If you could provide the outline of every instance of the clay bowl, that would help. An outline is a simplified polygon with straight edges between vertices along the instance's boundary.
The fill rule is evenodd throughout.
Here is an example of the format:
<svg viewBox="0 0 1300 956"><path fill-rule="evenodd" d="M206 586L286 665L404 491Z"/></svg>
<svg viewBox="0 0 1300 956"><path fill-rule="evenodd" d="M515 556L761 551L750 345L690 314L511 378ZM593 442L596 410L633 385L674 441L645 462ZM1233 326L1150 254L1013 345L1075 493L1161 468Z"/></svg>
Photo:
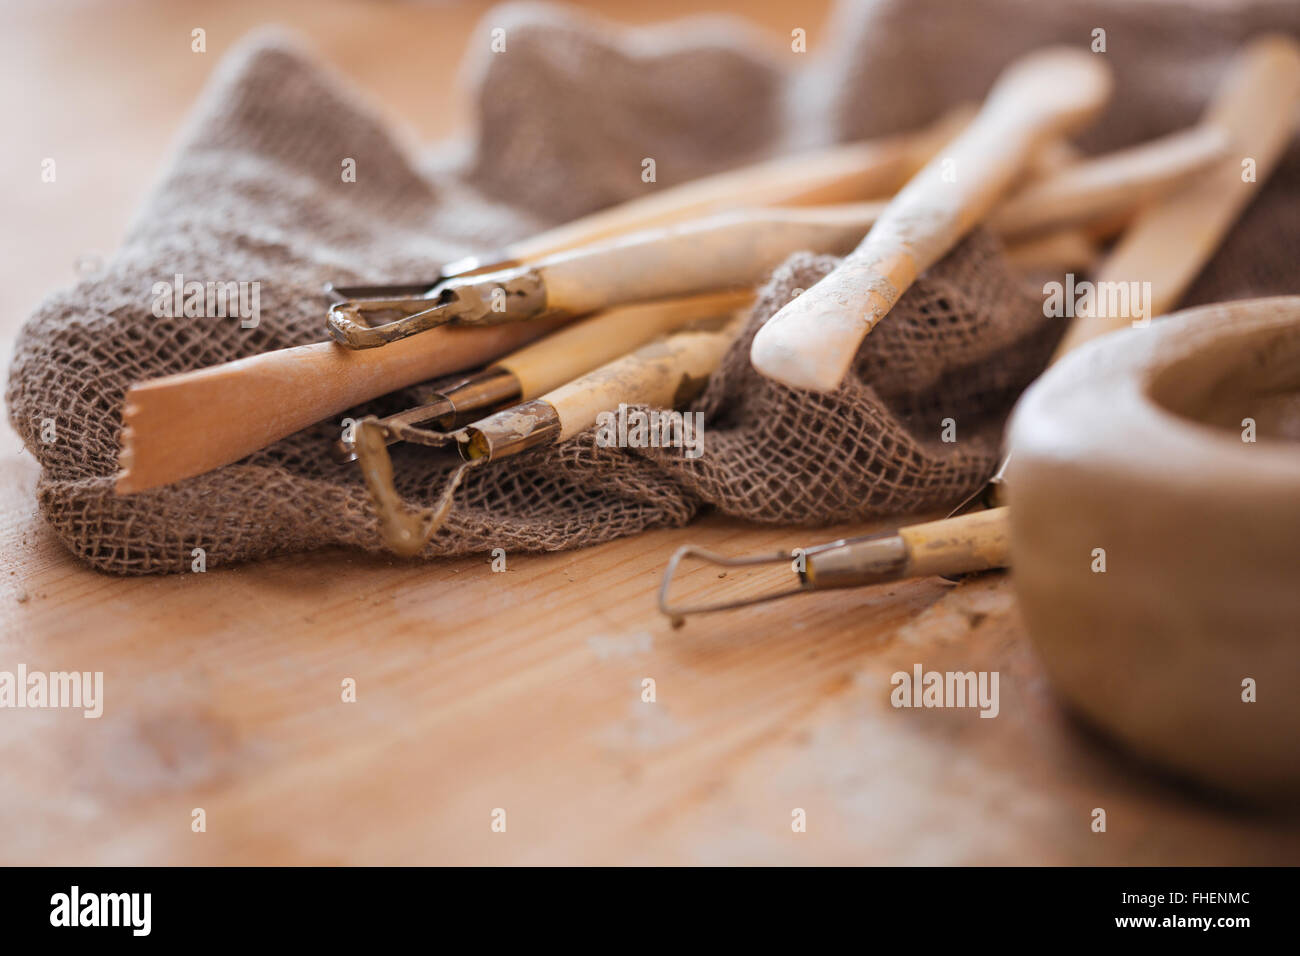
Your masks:
<svg viewBox="0 0 1300 956"><path fill-rule="evenodd" d="M1300 794L1300 300L1300 296L1243 301L1193 309L1097 340L1064 357L1023 396L1011 420L1009 488L1014 584L1027 626L1054 686L1077 712L1148 759L1226 791L1274 799ZM1243 441L1243 419L1254 419L1256 442ZM1243 701L1246 681L1255 682L1256 702ZM1105 572L1097 573L1097 549L1104 549Z"/></svg>

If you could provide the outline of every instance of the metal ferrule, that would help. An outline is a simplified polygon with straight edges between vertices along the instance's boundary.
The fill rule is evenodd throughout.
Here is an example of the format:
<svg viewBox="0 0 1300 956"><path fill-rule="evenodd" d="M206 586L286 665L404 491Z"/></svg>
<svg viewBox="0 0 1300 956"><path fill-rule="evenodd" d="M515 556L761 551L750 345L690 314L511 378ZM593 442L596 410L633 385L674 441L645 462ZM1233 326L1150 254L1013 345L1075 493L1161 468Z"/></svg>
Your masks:
<svg viewBox="0 0 1300 956"><path fill-rule="evenodd" d="M486 459L490 461L517 454L529 449L553 443L558 440L561 430L561 423L556 409L546 401L534 400L500 411L465 428L466 437L458 446L462 457L467 460Z"/></svg>
<svg viewBox="0 0 1300 956"><path fill-rule="evenodd" d="M521 396L522 387L514 373L503 367L491 367L475 373L454 384L439 390L436 397L449 405L449 409L434 419L427 419L443 430L448 430L471 422L489 412L517 402Z"/></svg>
<svg viewBox="0 0 1300 956"><path fill-rule="evenodd" d="M468 375L457 381L435 388L427 388L417 391L421 404L378 420L387 446L402 441L424 444L443 445L448 440L444 433L482 417L484 413L516 403L520 398L522 387L514 373L502 367L492 367ZM333 445L332 452L337 460L347 463L358 459L353 442L340 440ZM438 429L435 433L426 432L426 428Z"/></svg>
<svg viewBox="0 0 1300 956"><path fill-rule="evenodd" d="M421 297L429 297L435 288L450 278L458 278L476 274L519 268L523 263L504 252L494 252L485 255L464 257L442 265L436 278L421 282L371 285L343 286L327 283L324 288L325 295L331 303L340 303L358 299L387 299Z"/></svg>
<svg viewBox="0 0 1300 956"><path fill-rule="evenodd" d="M540 273L530 268L520 267L488 273L471 273L450 278L441 287L440 297L449 307L449 320L461 325L496 324L535 317L545 312L547 304L546 286Z"/></svg>
<svg viewBox="0 0 1300 956"><path fill-rule="evenodd" d="M449 278L422 294L387 298L359 298L332 304L326 319L327 332L339 343L354 349L375 348L450 322L465 325L494 324L532 318L544 313L547 306L546 284L537 270L523 266L491 272L465 274Z"/></svg>
<svg viewBox="0 0 1300 956"><path fill-rule="evenodd" d="M901 536L890 533L865 538L839 541L808 550L805 554L805 569L800 576L807 587L814 589L852 588L898 580L905 576L909 558L908 546Z"/></svg>

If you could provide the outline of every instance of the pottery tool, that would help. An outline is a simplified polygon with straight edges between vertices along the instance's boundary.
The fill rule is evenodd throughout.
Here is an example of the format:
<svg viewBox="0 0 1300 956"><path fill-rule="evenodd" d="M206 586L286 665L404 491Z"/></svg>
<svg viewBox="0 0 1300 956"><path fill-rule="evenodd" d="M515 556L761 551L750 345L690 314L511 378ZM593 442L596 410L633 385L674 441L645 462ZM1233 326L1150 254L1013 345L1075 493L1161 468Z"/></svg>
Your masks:
<svg viewBox="0 0 1300 956"><path fill-rule="evenodd" d="M1300 789L1300 659L1296 643L1300 609L1300 367L1300 295L1214 304L1184 311L1145 328L1099 339L1059 360L1021 399L1010 422L1009 541L1016 563L1012 581L1020 613L1052 684L1079 714L1147 758L1233 794L1294 800Z"/></svg>
<svg viewBox="0 0 1300 956"><path fill-rule="evenodd" d="M632 233L497 271L450 278L438 286L436 295L388 300L361 300L332 307L326 324L337 341L357 349L378 347L444 324L472 325L506 323L559 314L573 315L649 298L662 298L751 285L795 251L838 253L853 247L869 229L868 239L839 268L854 262L881 227L897 239L908 222L935 222L920 204L932 201L936 188L930 183L911 201L905 192L889 203L869 202L799 208L757 208L732 210L698 219ZM1042 223L1063 227L1118 211L1131 211L1135 203L1205 167L1208 156L1222 156L1223 138L1218 128L1135 147L1120 154L1072 164L1032 186L1033 196L1060 197L1062 208L1049 218L1019 212L999 225L1019 235ZM909 269L942 254L971 225L955 210L945 239L919 258L908 256ZM1008 82L1010 92L993 98L1003 104L986 123L1002 123L1024 81ZM973 188L967 206L977 218L998 193ZM975 162L987 145L977 138L971 147L953 146L959 161ZM1053 131L1065 122L1060 115L1041 113L1035 129ZM375 326L370 321L376 312L401 313L401 318ZM920 249L921 239L914 234L912 250ZM1042 67L1054 76L1060 69ZM786 309L763 328L770 328Z"/></svg>
<svg viewBox="0 0 1300 956"><path fill-rule="evenodd" d="M659 594L659 608L678 627L688 615L731 610L814 591L861 587L932 575L950 575L1004 567L1010 562L1005 509L995 509L909 526L885 533L839 540L802 549L759 555L728 557L689 544L677 550L669 560ZM730 600L700 604L673 605L668 598L679 564L690 558L727 569L763 565L788 565L795 576L792 583L773 591L744 595Z"/></svg>
<svg viewBox="0 0 1300 956"><path fill-rule="evenodd" d="M442 525L450 510L453 495L468 471L537 448L557 444L595 425L601 412L612 412L621 405L647 405L656 409L671 409L687 403L701 390L738 332L741 317L735 318L721 331L682 331L646 345L534 400L499 411L458 431L455 435L463 462L452 474L436 506L418 510L409 509L395 490L384 428L377 419L364 419L357 424L355 445L362 472L376 505L385 542L396 554L415 556Z"/></svg>
<svg viewBox="0 0 1300 956"><path fill-rule="evenodd" d="M381 353L354 351L328 341L260 354L209 368L154 379L131 387L125 396L116 494L131 494L168 484L223 466L346 409L392 391L465 368L478 366L560 327L567 319L556 318L534 325L501 326L480 329L444 328L397 344Z"/></svg>
<svg viewBox="0 0 1300 956"><path fill-rule="evenodd" d="M428 336L368 357L328 341L284 349L204 369L160 378L133 386L125 396L117 494L136 493L191 477L238 460L274 442L351 407L397 389L484 364L562 326L568 318L558 317L512 328L482 329L430 329ZM579 245L742 203L826 202L890 194L969 118L969 110L959 107L923 131L767 162L670 189L595 214L507 248L504 259L527 261ZM447 274L469 274L502 264L489 257L446 264L432 281L406 285L330 288L335 300L358 296L401 297L426 293ZM367 303L365 315L385 315L381 302Z"/></svg>
<svg viewBox="0 0 1300 956"><path fill-rule="evenodd" d="M1300 46L1288 38L1270 36L1252 42L1234 62L1207 112L1207 120L1221 124L1230 137L1229 153L1219 166L1144 210L1096 275L1095 283L1151 281L1152 297L1144 306L1147 317L1163 313L1177 301L1224 238L1233 221L1273 169L1293 129L1295 110L1300 104ZM888 532L804 549L803 554L815 553L823 563L843 555L831 585L796 568L797 583L772 592L716 603L676 606L669 601L669 591L678 566L686 557L730 565L774 563L778 557L725 558L689 545L670 559L660 594L660 609L678 624L684 616L764 602L827 586L849 587L856 573L862 587L907 575L908 562L888 568L884 579L874 558L899 546L870 543L900 536L903 532ZM950 568L945 574L968 573L1006 565L1009 512L1005 506L961 514L967 507L994 502L1009 461L1005 460L992 483L963 504L954 515L926 526L926 536L956 541L958 549L978 555L965 570ZM1057 356L1107 331L1133 324L1133 316L1100 316L1088 312L1074 318ZM1241 181L1239 156L1251 156L1257 160L1258 182ZM1073 455L1072 449L1046 437L1044 441L1063 456ZM1055 498L1057 510L1069 511L1069 499ZM781 554L779 560L790 563L791 554Z"/></svg>
<svg viewBox="0 0 1300 956"><path fill-rule="evenodd" d="M365 326L423 312L438 304L439 288L446 280L517 268L562 253L645 230L707 216L741 206L807 206L849 202L890 196L932 157L935 151L968 123L975 109L965 105L953 108L934 123L918 131L775 158L664 189L587 216L510 245L494 253L460 259L443 265L429 281L390 285L327 287L336 311L354 325ZM361 349L383 344L376 338L343 335L340 342Z"/></svg>
<svg viewBox="0 0 1300 956"><path fill-rule="evenodd" d="M580 320L497 361L486 368L425 389L420 405L378 420L388 445L401 441L440 446L453 440L447 432L498 409L529 401L662 335L699 321L732 314L753 300L750 292L725 292L708 295L621 307ZM352 441L339 441L335 453L343 462L357 459Z"/></svg>
<svg viewBox="0 0 1300 956"><path fill-rule="evenodd" d="M997 81L984 107L970 125L899 192L860 244L833 272L779 311L754 337L750 360L760 373L791 387L830 392L841 383L863 339L919 275L945 255L973 226L983 219L1023 173L1034 152L1047 141L1081 128L1098 114L1110 95L1112 80L1103 58L1072 48L1054 48L1029 55L1013 64Z"/></svg>
<svg viewBox="0 0 1300 956"><path fill-rule="evenodd" d="M568 301L568 312L507 329L508 320L527 313L504 283L463 278L445 283L438 296L456 299L455 282L468 283L486 313L484 322L507 320L497 331L433 328L441 319L429 312L413 321L430 336L395 349L396 342L415 329L408 309L403 319L378 329L346 325L343 312L331 312L331 330L350 344L390 343L379 355L362 358L361 351L318 343L247 358L220 366L161 378L132 387L126 396L118 493L128 494L164 485L231 463L290 434L386 392L485 363L561 326L574 314L619 301L650 300L710 290L750 286L789 252L805 249L835 253L851 246L886 207L875 202L816 208L737 211L570 252L555 265L561 301ZM832 187L824 180L815 194L787 186L787 195L824 197ZM1048 249L1049 256L1079 255L1077 247ZM662 216L672 191L667 191L650 212ZM1066 180L1075 174L1076 163L1048 181ZM693 189L680 208L699 208ZM855 183L862 184L868 164L862 163ZM897 169L897 157L881 166ZM623 223L647 220L623 215ZM776 195L774 185L760 195ZM1069 193L1068 182L1055 187ZM505 313L491 311L500 303Z"/></svg>
<svg viewBox="0 0 1300 956"><path fill-rule="evenodd" d="M1295 129L1295 115L1300 103L1300 44L1286 35L1267 35L1249 43L1231 65L1209 106L1200 127L1220 128L1228 137L1228 157L1180 190L1142 211L1101 267L1109 280L1151 282L1152 293L1151 315L1172 309L1217 249L1227 231L1273 171ZM1075 319L1057 350L1058 357L1087 340L1131 324L1128 317L1085 314ZM1254 160L1254 178L1243 176L1243 161Z"/></svg>
<svg viewBox="0 0 1300 956"><path fill-rule="evenodd" d="M1300 44L1288 37L1268 34L1249 43L1230 65L1197 128L1219 130L1229 144L1224 158L1181 189L1143 208L1099 268L1093 285L1127 285L1149 283L1150 297L1143 305L1146 319L1163 314L1175 307L1250 201L1272 174L1295 129L1295 114L1300 105ZM1097 295L1076 314L1052 357L1053 362L1092 338L1133 325L1134 316L1123 310L1108 315ZM1005 457L991 480L954 509L953 515L983 505L1000 504L1008 463ZM1242 175L1243 158L1253 159L1256 175L1252 180Z"/></svg>
<svg viewBox="0 0 1300 956"><path fill-rule="evenodd" d="M465 308L454 327L438 327L448 316L412 315L377 329L355 327L356 336L367 342L376 335L387 345L382 349L345 348L329 341L275 351L200 370L155 379L130 388L124 404L119 494L135 493L193 476L239 459L286 436L379 395L488 362L557 329L579 315L616 305L752 287L791 253L804 250L832 253L848 251L879 214L883 204L869 202L822 207L739 210L678 226L654 230L541 261L537 266L446 281L440 294L451 303L434 312ZM330 323L336 335L344 320L340 312L330 312Z"/></svg>
<svg viewBox="0 0 1300 956"><path fill-rule="evenodd" d="M839 252L850 250L882 210L879 203L867 202L827 206L731 210L688 222L651 229L548 257L524 266L445 280L438 288L437 304L376 327L357 323L358 312L335 306L326 320L331 335L341 343L360 350L384 345L448 323L464 326L504 324L560 315L570 317L629 303L753 286L791 254L798 251ZM358 300L363 314L375 301Z"/></svg>
<svg viewBox="0 0 1300 956"><path fill-rule="evenodd" d="M988 226L1003 237L1016 237L1102 218L1118 213L1129 212L1190 181L1223 159L1231 142L1228 130L1208 116L1205 121L1189 129L1098 157L1069 164L1069 176L1050 175L1013 194L992 213Z"/></svg>

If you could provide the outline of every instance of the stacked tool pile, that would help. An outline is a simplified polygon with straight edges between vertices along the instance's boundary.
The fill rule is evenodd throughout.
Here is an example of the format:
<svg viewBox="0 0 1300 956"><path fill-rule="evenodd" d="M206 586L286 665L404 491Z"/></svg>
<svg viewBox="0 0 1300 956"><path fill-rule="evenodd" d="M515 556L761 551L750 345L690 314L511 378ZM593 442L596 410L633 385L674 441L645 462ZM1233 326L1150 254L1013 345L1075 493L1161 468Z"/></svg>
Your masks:
<svg viewBox="0 0 1300 956"><path fill-rule="evenodd" d="M480 148L463 169L438 162L426 173L327 69L280 39L255 39L230 57L196 111L191 132L105 278L61 293L44 303L19 340L7 394L12 421L43 465L39 502L51 524L74 552L102 569L126 573L186 570L193 547L205 548L210 565L340 543L375 550L388 546L363 472L328 454L345 420L397 412L422 398L409 388L349 409L217 468L126 497L116 494L122 402L133 384L324 339L325 282L407 282L469 252L482 253L570 217L805 141L918 128L992 80L1011 59L1031 48L1061 39L1086 49L1088 32L1017 3L1005 19L980 10L977 26L947 31L953 42L881 28L913 5L885 3L844 17L844 48L869 52L858 59L837 53L803 73L787 75L737 33L681 30L678 46L647 56L636 39L544 9L524 9L487 19L508 26L512 55L485 59L479 72ZM431 556L490 548L551 549L585 545L650 527L682 524L707 505L751 520L812 523L942 508L979 487L996 465L1003 421L1013 401L1044 365L1062 328L1044 317L1040 297L991 235L978 230L920 276L853 358L842 387L826 393L771 382L750 366L750 343L765 321L835 268L836 258L797 253L762 281L756 304L696 404L707 425L704 455L686 459L678 449L606 447L587 429L502 468L470 470L421 553ZM1106 26L1122 94L1089 145L1121 146L1195 121L1215 76L1196 89L1162 80L1137 96L1125 85L1145 82L1134 44L1157 45L1174 76L1208 71L1259 29L1300 25L1295 8L1265 3L1234 14L1198 13L1194 41L1165 37L1124 5L1104 3L1079 16ZM1266 234L1277 215L1295 216L1300 175L1291 160L1192 294L1198 301L1277 291L1294 260ZM150 289L176 276L260 282L260 315L251 329L235 321L154 314ZM459 462L405 442L390 449L395 507L421 515L437 509ZM834 106L834 129L780 127L782 95L791 90ZM584 144L552 135L573 108L575 75L584 91ZM219 390L180 415L224 410ZM297 386L274 412L286 419L305 396ZM231 392L225 414L239 423L250 417ZM197 445L217 443L213 425L193 427ZM640 178L646 156L655 158L655 187ZM355 160L355 182L338 176L344 158ZM56 422L58 441L40 439L47 421ZM958 441L945 441L944 421L956 423Z"/></svg>

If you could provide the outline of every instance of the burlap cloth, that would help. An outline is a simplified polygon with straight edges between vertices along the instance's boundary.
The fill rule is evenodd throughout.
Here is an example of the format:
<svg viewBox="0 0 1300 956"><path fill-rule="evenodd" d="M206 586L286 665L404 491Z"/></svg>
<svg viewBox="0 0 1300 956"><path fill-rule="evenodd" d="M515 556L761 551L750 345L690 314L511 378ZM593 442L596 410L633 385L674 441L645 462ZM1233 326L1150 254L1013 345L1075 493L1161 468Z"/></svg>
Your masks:
<svg viewBox="0 0 1300 956"><path fill-rule="evenodd" d="M1233 49L1262 29L1300 30L1300 4L1285 0L1237 5L1115 1L1063 5L1011 0L966 4L935 0L845 4L824 33L808 23L810 54L776 54L737 21L708 19L627 32L545 5L492 9L475 34L468 65L479 122L473 142L419 159L340 79L283 35L253 37L229 54L195 108L174 159L103 275L51 296L21 330L6 394L12 423L42 466L38 504L71 551L96 567L121 574L188 570L193 547L206 548L208 566L337 544L381 550L375 515L358 473L325 454L337 422L290 437L236 464L167 488L123 499L112 494L123 392L133 382L322 338L324 281L409 281L439 262L482 250L613 203L782 150L912 128L985 90L1008 59L1044 42L1086 44L1094 27L1104 28L1119 87L1114 105L1083 145L1109 149L1193 122ZM1041 297L1009 272L993 239L978 233L918 282L862 348L849 382L832 396L795 392L760 379L746 362L752 332L799 288L807 288L834 265L834 259L796 255L771 277L742 336L696 406L706 413L705 454L691 461L676 450L599 448L590 434L469 477L444 528L424 550L429 557L492 548L541 550L582 546L656 526L681 525L706 506L752 521L811 524L944 507L976 488L995 464L1002 422L1014 398L1041 368L1060 330L1042 318ZM1204 301L1295 290L1300 164L1294 151L1189 298ZM250 331L231 319L155 318L151 288L178 272L201 281L260 281L261 323ZM399 489L412 505L432 503L447 477L443 458L409 445L393 453ZM506 28L506 53L488 52L493 27ZM656 159L657 187L640 181L644 157ZM361 411L395 411L406 399L396 394ZM939 440L945 417L956 420L957 442ZM355 159L357 182L342 182L341 162ZM46 419L56 421L57 441L40 441Z"/></svg>

